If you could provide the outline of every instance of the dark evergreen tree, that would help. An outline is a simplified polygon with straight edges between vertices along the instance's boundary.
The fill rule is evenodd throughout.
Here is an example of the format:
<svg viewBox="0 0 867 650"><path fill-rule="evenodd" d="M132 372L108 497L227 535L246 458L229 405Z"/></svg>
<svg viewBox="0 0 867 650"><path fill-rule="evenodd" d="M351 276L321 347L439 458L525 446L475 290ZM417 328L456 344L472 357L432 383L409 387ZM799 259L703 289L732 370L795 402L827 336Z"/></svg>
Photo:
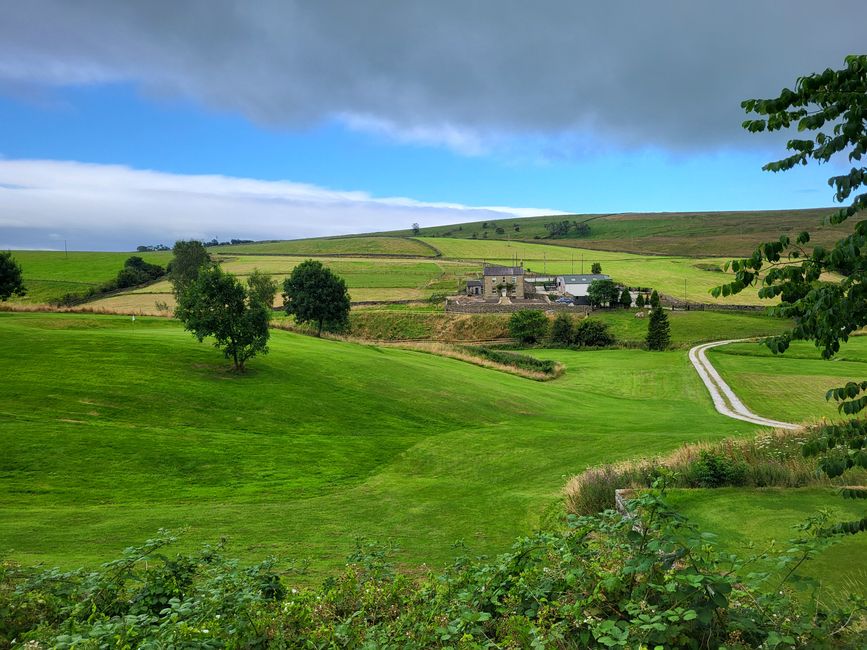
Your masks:
<svg viewBox="0 0 867 650"><path fill-rule="evenodd" d="M647 349L657 351L664 350L670 345L670 326L667 315L660 307L655 307L651 313L646 340Z"/></svg>

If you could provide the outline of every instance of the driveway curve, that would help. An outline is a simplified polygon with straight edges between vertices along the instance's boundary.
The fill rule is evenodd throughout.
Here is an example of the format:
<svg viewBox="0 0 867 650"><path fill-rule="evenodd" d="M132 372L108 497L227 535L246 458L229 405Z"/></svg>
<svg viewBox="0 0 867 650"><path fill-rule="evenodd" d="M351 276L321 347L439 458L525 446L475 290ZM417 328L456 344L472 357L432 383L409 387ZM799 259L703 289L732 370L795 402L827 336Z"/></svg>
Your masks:
<svg viewBox="0 0 867 650"><path fill-rule="evenodd" d="M774 420L757 415L748 409L738 398L731 388L723 379L707 358L706 351L712 348L732 343L748 341L752 339L735 339L712 342L695 346L689 352L689 358L709 392L717 412L732 418L763 426L793 430L804 428L796 424Z"/></svg>

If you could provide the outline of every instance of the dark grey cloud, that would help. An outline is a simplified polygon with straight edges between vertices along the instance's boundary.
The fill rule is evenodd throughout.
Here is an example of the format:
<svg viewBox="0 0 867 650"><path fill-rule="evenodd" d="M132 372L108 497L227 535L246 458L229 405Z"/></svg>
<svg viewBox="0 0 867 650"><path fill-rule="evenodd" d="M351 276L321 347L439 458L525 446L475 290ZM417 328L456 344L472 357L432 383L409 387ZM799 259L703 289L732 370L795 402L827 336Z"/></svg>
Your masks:
<svg viewBox="0 0 867 650"><path fill-rule="evenodd" d="M862 0L789 1L759 0L554 1L387 0L306 2L226 0L119 2L115 0L30 0L5 3L0 29L0 78L4 86L131 82L152 95L190 98L215 109L239 112L260 123L283 128L302 128L329 119L414 142L441 144L474 154L522 138L544 147L654 146L677 150L710 149L756 142L740 132L740 99L774 94L801 74L841 65L844 54L867 51L867 3Z"/></svg>

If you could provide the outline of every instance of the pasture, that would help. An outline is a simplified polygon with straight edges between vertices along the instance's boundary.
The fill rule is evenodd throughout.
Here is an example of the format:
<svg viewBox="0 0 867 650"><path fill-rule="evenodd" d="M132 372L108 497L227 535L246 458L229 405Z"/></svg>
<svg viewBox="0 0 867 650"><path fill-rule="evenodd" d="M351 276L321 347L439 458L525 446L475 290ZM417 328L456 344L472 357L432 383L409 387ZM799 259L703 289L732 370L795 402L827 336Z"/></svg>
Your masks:
<svg viewBox="0 0 867 650"><path fill-rule="evenodd" d="M435 248L415 239L407 237L358 237L339 237L261 242L214 247L210 249L213 253L228 254L275 254L326 257L338 255L359 255L409 257L413 256L436 257L438 252Z"/></svg>
<svg viewBox="0 0 867 650"><path fill-rule="evenodd" d="M270 355L252 360L247 376L229 374L224 358L170 320L86 315L2 313L0 333L6 345L0 371L16 380L0 384L0 432L4 453L0 478L0 550L9 559L72 566L95 563L162 528L185 529L188 546L229 536L237 553L249 559L272 554L311 561L314 576L332 571L352 548L356 534L401 544L400 562L442 564L454 555L453 542L463 539L472 552L490 553L505 549L514 537L539 525L547 511L559 511L559 493L568 476L590 465L672 450L683 442L750 434L752 426L719 416L682 351L652 354L636 350L550 353L568 367L565 377L543 384L453 360L411 351L315 339L278 331L272 335Z"/></svg>

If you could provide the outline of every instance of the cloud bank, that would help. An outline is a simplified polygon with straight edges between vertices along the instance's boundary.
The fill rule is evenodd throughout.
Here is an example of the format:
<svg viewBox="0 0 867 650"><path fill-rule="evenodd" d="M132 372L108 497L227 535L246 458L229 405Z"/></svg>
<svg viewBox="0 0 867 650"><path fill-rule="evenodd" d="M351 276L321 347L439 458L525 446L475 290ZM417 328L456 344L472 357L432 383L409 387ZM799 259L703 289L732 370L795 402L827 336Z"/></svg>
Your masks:
<svg viewBox="0 0 867 650"><path fill-rule="evenodd" d="M114 0L32 0L7 4L0 26L0 91L19 92L25 85L71 85L131 82L150 95L190 99L215 109L240 113L261 124L300 129L329 119L400 142L444 146L468 155L480 155L525 138L536 147L564 140L578 155L590 149L651 147L684 151L759 145L740 131L740 99L774 94L801 74L841 65L844 55L864 50L867 4L861 0L828 0L820 5L808 0L728 0L724 3L681 0L583 2L556 0L539 4L518 0L369 1L213 0L121 2Z"/></svg>
<svg viewBox="0 0 867 650"><path fill-rule="evenodd" d="M64 239L71 249L129 250L140 244L171 243L178 239L288 239L409 228L412 223L432 225L558 213L547 209L496 207L472 207L459 204L422 202L403 197L375 198L363 192L346 192L284 181L267 181L211 175L184 175L138 170L122 166L34 160L0 160L0 249L43 248L63 248Z"/></svg>

